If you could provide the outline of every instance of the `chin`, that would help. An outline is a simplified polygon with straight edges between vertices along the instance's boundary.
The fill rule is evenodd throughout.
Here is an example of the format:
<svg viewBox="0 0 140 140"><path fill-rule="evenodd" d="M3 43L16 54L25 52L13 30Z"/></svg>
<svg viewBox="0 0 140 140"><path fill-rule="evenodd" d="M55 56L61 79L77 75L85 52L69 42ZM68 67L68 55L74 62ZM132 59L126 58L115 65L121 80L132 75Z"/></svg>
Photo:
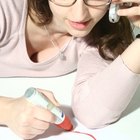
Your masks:
<svg viewBox="0 0 140 140"><path fill-rule="evenodd" d="M74 32L70 32L71 35L75 37L84 37L88 35L91 30L87 31L82 31Z"/></svg>

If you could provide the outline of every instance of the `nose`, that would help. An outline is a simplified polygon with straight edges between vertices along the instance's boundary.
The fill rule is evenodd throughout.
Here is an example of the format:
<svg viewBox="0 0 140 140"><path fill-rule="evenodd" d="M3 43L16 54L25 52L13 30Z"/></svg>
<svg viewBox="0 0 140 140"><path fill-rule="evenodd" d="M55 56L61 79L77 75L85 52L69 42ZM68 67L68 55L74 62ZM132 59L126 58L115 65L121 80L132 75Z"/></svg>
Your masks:
<svg viewBox="0 0 140 140"><path fill-rule="evenodd" d="M71 8L73 16L77 21L78 22L83 21L87 18L88 12L88 8L86 4L85 4L83 0L78 0L71 6L72 10Z"/></svg>

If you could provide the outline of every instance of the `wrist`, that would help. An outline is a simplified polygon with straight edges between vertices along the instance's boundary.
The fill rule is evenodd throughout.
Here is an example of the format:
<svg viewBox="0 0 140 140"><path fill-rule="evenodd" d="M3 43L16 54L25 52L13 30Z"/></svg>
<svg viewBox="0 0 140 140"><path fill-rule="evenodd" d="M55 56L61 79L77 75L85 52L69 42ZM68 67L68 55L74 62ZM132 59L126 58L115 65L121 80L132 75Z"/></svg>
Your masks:
<svg viewBox="0 0 140 140"><path fill-rule="evenodd" d="M14 100L12 98L4 97L0 97L0 125L7 125L8 119L10 116L11 105L11 101Z"/></svg>

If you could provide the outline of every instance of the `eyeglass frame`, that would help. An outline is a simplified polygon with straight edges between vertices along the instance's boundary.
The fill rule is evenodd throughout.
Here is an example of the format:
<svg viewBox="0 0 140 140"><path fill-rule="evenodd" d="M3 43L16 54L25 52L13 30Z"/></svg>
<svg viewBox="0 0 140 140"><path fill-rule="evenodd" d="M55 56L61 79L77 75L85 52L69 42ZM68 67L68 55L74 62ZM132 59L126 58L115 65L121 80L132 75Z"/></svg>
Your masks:
<svg viewBox="0 0 140 140"><path fill-rule="evenodd" d="M85 0L82 1L86 4L85 5L92 7L99 7L106 6L110 4L111 4L112 0L107 0L109 1L105 4L99 5L91 5L87 4ZM52 0L48 0L51 2L55 4L56 5L64 7L69 7L75 4L77 0L73 0L75 1L71 4L69 5L63 5L56 3Z"/></svg>

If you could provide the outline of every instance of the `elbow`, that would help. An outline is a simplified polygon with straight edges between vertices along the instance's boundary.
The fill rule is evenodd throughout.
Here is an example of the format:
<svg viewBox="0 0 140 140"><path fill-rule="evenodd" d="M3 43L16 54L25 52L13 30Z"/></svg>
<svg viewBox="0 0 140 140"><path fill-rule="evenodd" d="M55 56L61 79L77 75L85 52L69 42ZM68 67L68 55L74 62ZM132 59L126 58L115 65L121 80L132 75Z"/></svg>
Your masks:
<svg viewBox="0 0 140 140"><path fill-rule="evenodd" d="M120 113L118 116L118 113L111 111L106 110L98 111L95 112L94 110L90 111L86 110L86 111L81 113L79 110L73 110L74 112L75 117L79 120L78 121L86 127L90 129L96 129L105 127L115 122L120 118Z"/></svg>
<svg viewBox="0 0 140 140"><path fill-rule="evenodd" d="M84 119L78 118L79 122L87 128L90 129L97 129L105 127L107 124L106 123L102 121L96 120L92 121L94 120L90 121Z"/></svg>
<svg viewBox="0 0 140 140"><path fill-rule="evenodd" d="M92 121L91 122L89 117L89 120L84 119L80 118L78 118L79 122L87 128L90 129L97 129L105 127L117 121L119 119L114 119L116 120L112 119L104 120L105 119L100 117L100 119L94 119L94 117Z"/></svg>

